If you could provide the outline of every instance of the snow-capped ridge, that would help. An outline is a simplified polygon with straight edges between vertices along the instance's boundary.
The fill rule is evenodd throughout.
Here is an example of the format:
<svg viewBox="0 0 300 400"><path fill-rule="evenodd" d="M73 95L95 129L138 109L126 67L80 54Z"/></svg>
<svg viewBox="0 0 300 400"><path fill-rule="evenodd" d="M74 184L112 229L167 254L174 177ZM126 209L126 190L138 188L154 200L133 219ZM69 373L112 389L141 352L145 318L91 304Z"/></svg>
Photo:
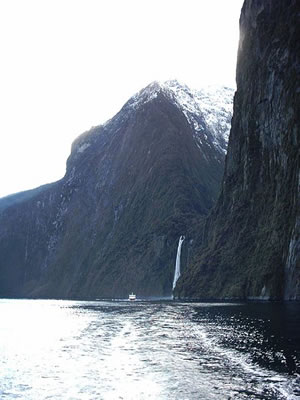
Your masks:
<svg viewBox="0 0 300 400"><path fill-rule="evenodd" d="M176 79L162 82L160 81L154 81L131 97L118 114L103 124L92 128L88 131L78 137L72 144L72 153L82 154L92 143L95 133L100 133L102 129L113 123L117 126L122 119L126 118L127 112L134 112L148 103L156 100L160 94L175 105L184 115L188 123L193 129L193 135L196 144L199 149L204 145L217 148L222 153L226 153L228 140L231 124L234 89L220 86L210 86L204 87L198 90L192 90L187 85L179 83Z"/></svg>
<svg viewBox="0 0 300 400"><path fill-rule="evenodd" d="M198 146L202 145L203 141L207 141L207 130L211 135L211 141L221 152L226 152L231 123L233 102L234 89L222 86L207 86L197 90L190 89L187 85L179 83L177 80L169 80L164 82L155 81L140 91L131 98L127 104L131 108L136 109L143 105L156 99L160 93L169 99L182 111L190 125L192 125L194 130L194 137Z"/></svg>

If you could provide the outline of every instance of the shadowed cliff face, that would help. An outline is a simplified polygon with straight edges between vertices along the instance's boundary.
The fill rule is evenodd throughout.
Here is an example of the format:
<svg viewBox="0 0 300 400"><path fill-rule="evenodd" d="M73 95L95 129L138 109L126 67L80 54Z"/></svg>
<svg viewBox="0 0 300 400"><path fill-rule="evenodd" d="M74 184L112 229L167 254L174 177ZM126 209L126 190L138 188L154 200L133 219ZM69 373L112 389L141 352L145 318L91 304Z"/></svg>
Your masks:
<svg viewBox="0 0 300 400"><path fill-rule="evenodd" d="M201 226L203 217L207 215L217 197L223 170L226 139L208 126L202 112L186 112L185 103L190 96L187 88L180 88L176 82L171 82L167 88L154 83L132 98L112 120L80 136L74 143L67 164L67 173L61 181L29 193L14 196L0 203L0 296L62 297L108 297L127 296L132 290L140 296L171 295L178 239L183 233L187 238L182 257L184 267L193 252L192 238L197 242L197 233ZM224 111L219 122L225 126L230 120L231 114Z"/></svg>
<svg viewBox="0 0 300 400"><path fill-rule="evenodd" d="M245 0L240 19L240 38L237 69L237 90L234 101L234 110L224 177L221 195L206 224L205 233L205 243L194 262L179 282L177 293L181 296L212 298L226 298L300 299L300 178L299 173L300 127L300 2L295 0Z"/></svg>

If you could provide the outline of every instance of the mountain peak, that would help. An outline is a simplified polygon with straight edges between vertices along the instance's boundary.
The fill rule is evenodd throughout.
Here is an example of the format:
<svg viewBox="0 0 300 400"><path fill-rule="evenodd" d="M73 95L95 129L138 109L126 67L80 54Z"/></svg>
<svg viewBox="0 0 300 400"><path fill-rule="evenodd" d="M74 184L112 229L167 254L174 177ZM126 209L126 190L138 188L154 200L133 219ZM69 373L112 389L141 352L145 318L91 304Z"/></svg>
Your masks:
<svg viewBox="0 0 300 400"><path fill-rule="evenodd" d="M203 87L197 90L192 89L175 79L164 81L154 81L132 96L117 115L101 126L95 127L81 135L73 142L72 149L72 155L79 155L85 151L90 145L95 132L99 132L100 127L108 127L111 123L118 125L123 118L134 113L146 104L156 100L160 96L162 96L171 103L183 114L193 131L193 135L195 142L199 149L204 145L215 148L224 155L226 153L228 140L231 124L234 89L228 87L215 85Z"/></svg>
<svg viewBox="0 0 300 400"><path fill-rule="evenodd" d="M182 83L175 79L164 81L154 81L133 95L127 104L135 108L140 105L148 102L157 97L158 93L162 93L179 104L186 107L195 101L198 106L203 105L205 99L211 98L220 105L222 104L226 109L231 102L232 104L232 99L235 89L219 85L210 85L204 86L196 90L189 88L186 84Z"/></svg>
<svg viewBox="0 0 300 400"><path fill-rule="evenodd" d="M161 94L175 105L185 116L187 120L194 129L194 136L200 146L202 143L205 133L207 127L212 133L213 144L221 151L225 153L227 146L231 123L234 89L223 86L209 86L203 87L198 90L191 89L185 84L180 83L176 79L164 81L155 81L134 95L126 105L135 110L149 102L153 101Z"/></svg>

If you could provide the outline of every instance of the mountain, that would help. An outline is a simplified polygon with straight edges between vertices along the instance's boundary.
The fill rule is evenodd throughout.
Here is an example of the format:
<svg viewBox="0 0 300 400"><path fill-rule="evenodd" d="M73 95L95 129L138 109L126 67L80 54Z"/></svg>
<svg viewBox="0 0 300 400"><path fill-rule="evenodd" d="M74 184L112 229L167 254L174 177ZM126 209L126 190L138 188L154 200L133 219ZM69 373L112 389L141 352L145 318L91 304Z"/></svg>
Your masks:
<svg viewBox="0 0 300 400"><path fill-rule="evenodd" d="M36 196L39 192L42 192L47 188L54 184L46 184L34 189L29 190L16 193L0 198L0 211L14 204L20 203L26 200Z"/></svg>
<svg viewBox="0 0 300 400"><path fill-rule="evenodd" d="M280 299L300 300L300 175L299 171L300 157L300 40L300 2L293 0L245 0L240 19L240 36L237 69L237 91L235 95L233 117L221 195L205 225L204 244L178 284L177 295L181 297L204 298Z"/></svg>
<svg viewBox="0 0 300 400"><path fill-rule="evenodd" d="M218 88L194 91L176 81L154 82L132 97L123 107L117 115L103 125L93 128L76 139L67 162L66 174L62 180L27 193L0 200L0 296L52 297L67 298L127 297L132 290L139 296L159 296L171 294L178 240L181 235L187 236L182 254L183 269L192 257L195 243L201 241L201 229L203 222L217 198L224 168L224 162L231 119L233 90L228 88Z"/></svg>

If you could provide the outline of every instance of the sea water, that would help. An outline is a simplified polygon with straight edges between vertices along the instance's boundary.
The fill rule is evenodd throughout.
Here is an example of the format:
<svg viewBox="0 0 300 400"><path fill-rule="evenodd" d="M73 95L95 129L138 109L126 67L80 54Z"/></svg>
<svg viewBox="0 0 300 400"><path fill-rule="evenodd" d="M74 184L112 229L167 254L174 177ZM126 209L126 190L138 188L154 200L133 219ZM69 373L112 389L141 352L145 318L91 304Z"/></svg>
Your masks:
<svg viewBox="0 0 300 400"><path fill-rule="evenodd" d="M103 302L36 300L4 300L0 301L0 399L40 400L47 399L81 400L102 399L183 399L300 399L300 304L236 303L197 303L162 301L129 302L125 301Z"/></svg>

